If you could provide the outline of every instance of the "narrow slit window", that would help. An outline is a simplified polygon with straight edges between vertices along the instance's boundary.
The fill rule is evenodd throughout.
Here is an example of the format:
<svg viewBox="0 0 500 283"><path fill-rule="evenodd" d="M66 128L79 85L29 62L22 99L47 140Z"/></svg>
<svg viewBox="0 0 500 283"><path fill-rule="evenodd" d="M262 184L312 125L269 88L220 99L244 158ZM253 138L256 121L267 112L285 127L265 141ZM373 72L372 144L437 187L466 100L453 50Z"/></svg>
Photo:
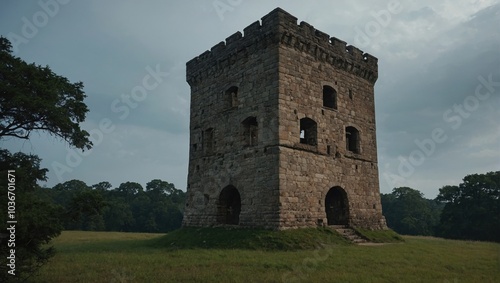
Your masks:
<svg viewBox="0 0 500 283"><path fill-rule="evenodd" d="M355 127L349 126L350 127L346 127L346 150L355 153L359 153L360 151L359 138L359 132Z"/></svg>
<svg viewBox="0 0 500 283"><path fill-rule="evenodd" d="M243 140L245 145L248 146L253 146L257 145L258 141L258 125L257 118L252 116L247 118L242 122L243 128Z"/></svg>
<svg viewBox="0 0 500 283"><path fill-rule="evenodd" d="M226 108L233 108L237 107L238 103L238 87L234 86L231 86L225 93L225 100Z"/></svg>

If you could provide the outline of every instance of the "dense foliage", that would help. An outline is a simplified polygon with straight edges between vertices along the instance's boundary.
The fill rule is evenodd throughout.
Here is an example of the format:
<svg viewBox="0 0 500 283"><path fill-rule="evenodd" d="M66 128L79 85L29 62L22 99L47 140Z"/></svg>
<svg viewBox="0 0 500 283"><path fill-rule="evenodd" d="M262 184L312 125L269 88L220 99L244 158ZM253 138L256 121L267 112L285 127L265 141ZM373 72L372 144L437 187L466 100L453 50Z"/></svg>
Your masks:
<svg viewBox="0 0 500 283"><path fill-rule="evenodd" d="M388 226L395 231L401 234L410 235L434 235L437 224L438 224L442 206L434 200L425 199L422 193L414 189L406 187L401 187L399 188L394 188L391 194L381 194L381 200L383 209L383 213L386 219Z"/></svg>
<svg viewBox="0 0 500 283"><path fill-rule="evenodd" d="M80 128L80 123L84 121L88 110L87 106L83 101L86 96L81 82L71 83L67 78L57 75L47 66L43 67L33 63L29 64L12 54L11 44L5 37L0 37L0 138L7 137L14 137L22 139L28 139L33 131L43 131L66 140L70 144L81 149L90 149L92 144L89 140L89 133Z"/></svg>
<svg viewBox="0 0 500 283"><path fill-rule="evenodd" d="M83 101L86 96L81 82L71 83L67 78L57 75L47 66L43 67L33 63L29 64L12 54L12 44L5 38L0 36L0 139L13 138L28 140L32 132L41 131L65 140L70 145L80 149L90 149L91 145L88 132L80 128L80 123L84 121L88 108ZM59 221L60 207L40 199L37 195L40 189L37 182L46 179L46 169L40 168L40 160L37 156L20 153L11 154L8 150L0 149L0 173L3 179L0 183L1 196L4 201L0 202L0 216L2 220L0 227L1 254L0 265L0 282L15 280L23 281L30 276L54 254L53 248L45 246L51 239L60 234L62 227ZM6 223L6 219L18 222Z"/></svg>
<svg viewBox="0 0 500 283"><path fill-rule="evenodd" d="M433 235L447 238L492 241L500 242L500 171L483 174L474 174L464 177L463 182L457 186L444 186L439 191L439 195L434 199L425 199L419 191L407 187L395 188L391 194L381 194L383 213L386 218L389 227L401 234L416 235Z"/></svg>
<svg viewBox="0 0 500 283"><path fill-rule="evenodd" d="M500 171L483 174L475 174L466 176L463 181L459 186L446 186L440 189L439 195L436 199L445 204L442 214L438 232L438 236L457 239L467 239L493 241L500 242Z"/></svg>
<svg viewBox="0 0 500 283"><path fill-rule="evenodd" d="M165 232L180 228L182 219L182 211L185 200L185 193L177 188L171 183L157 179L147 182L145 191L140 184L133 182L126 182L113 189L109 182L103 182L90 186L79 180L73 180L58 184L52 188L44 188L39 191L39 197L64 207L61 217L65 230L114 231L137 232Z"/></svg>
<svg viewBox="0 0 500 283"><path fill-rule="evenodd" d="M40 160L37 156L20 153L11 154L6 150L0 150L0 174L3 179L0 183L0 190L2 194L2 200L9 198L9 202L5 201L0 202L1 235L0 248L0 282L6 282L10 279L15 278L21 281L29 277L54 254L54 249L47 245L51 239L59 235L62 227L59 217L62 209L58 206L40 199L36 196L36 192L40 190L37 181L45 180L47 170L39 168ZM13 257L16 269L10 275L6 272L13 270L7 265L13 262L6 256ZM16 221L15 223L7 223L7 220ZM11 237L12 227L15 238ZM10 182L6 182L9 175ZM12 209L8 210L8 204ZM8 215L8 211L13 213ZM7 195L8 191L12 194Z"/></svg>

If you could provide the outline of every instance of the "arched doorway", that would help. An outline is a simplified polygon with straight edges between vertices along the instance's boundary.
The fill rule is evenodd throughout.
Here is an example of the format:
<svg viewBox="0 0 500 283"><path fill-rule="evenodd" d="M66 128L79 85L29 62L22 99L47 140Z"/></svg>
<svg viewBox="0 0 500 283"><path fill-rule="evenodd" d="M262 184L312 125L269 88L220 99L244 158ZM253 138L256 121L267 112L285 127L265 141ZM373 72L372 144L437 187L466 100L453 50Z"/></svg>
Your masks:
<svg viewBox="0 0 500 283"><path fill-rule="evenodd" d="M333 187L327 192L325 199L325 209L327 217L327 225L348 225L349 215L349 210L347 194L343 188L339 187Z"/></svg>
<svg viewBox="0 0 500 283"><path fill-rule="evenodd" d="M233 186L227 186L222 190L220 194L218 203L217 220L218 224L224 224L239 225L239 217L241 209L241 200L240 195L237 189Z"/></svg>

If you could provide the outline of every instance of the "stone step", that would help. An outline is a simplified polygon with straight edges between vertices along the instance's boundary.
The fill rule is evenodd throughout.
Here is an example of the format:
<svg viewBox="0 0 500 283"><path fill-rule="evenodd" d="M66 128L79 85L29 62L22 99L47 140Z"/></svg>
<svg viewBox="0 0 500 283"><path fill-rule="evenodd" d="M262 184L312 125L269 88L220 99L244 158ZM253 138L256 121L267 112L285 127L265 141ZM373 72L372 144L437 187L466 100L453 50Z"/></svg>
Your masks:
<svg viewBox="0 0 500 283"><path fill-rule="evenodd" d="M342 225L336 225L334 226L327 226L334 229L350 229L349 227Z"/></svg>
<svg viewBox="0 0 500 283"><path fill-rule="evenodd" d="M337 229L334 229L338 232L343 234L354 235L356 234L354 230L347 228L341 228Z"/></svg>
<svg viewBox="0 0 500 283"><path fill-rule="evenodd" d="M344 225L330 225L332 226L328 226L331 228L340 234L340 235L353 243L357 244L364 243L368 243L368 241L357 234L354 229L348 227Z"/></svg>

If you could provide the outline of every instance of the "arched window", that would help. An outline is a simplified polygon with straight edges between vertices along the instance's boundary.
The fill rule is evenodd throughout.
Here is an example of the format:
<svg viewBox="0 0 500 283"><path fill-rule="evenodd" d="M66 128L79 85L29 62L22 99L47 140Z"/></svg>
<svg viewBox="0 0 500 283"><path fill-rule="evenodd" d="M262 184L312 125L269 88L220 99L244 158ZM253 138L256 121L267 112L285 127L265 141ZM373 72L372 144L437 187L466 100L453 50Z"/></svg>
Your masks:
<svg viewBox="0 0 500 283"><path fill-rule="evenodd" d="M328 108L337 109L337 95L336 90L331 87L326 85L324 86L323 87L323 106Z"/></svg>
<svg viewBox="0 0 500 283"><path fill-rule="evenodd" d="M243 127L243 141L245 145L249 146L253 146L257 145L258 141L258 125L257 118L252 116L250 116L245 119L242 123Z"/></svg>
<svg viewBox="0 0 500 283"><path fill-rule="evenodd" d="M360 147L359 142L360 138L359 136L359 132L355 127L349 126L347 127L346 128L346 149L351 152L355 153L359 153L360 151Z"/></svg>
<svg viewBox="0 0 500 283"><path fill-rule="evenodd" d="M232 108L237 107L238 97L238 87L234 86L231 86L231 87L227 89L224 96L226 108Z"/></svg>
<svg viewBox="0 0 500 283"><path fill-rule="evenodd" d="M317 123L313 120L309 118L302 118L300 121L300 143L311 145L317 145Z"/></svg>

